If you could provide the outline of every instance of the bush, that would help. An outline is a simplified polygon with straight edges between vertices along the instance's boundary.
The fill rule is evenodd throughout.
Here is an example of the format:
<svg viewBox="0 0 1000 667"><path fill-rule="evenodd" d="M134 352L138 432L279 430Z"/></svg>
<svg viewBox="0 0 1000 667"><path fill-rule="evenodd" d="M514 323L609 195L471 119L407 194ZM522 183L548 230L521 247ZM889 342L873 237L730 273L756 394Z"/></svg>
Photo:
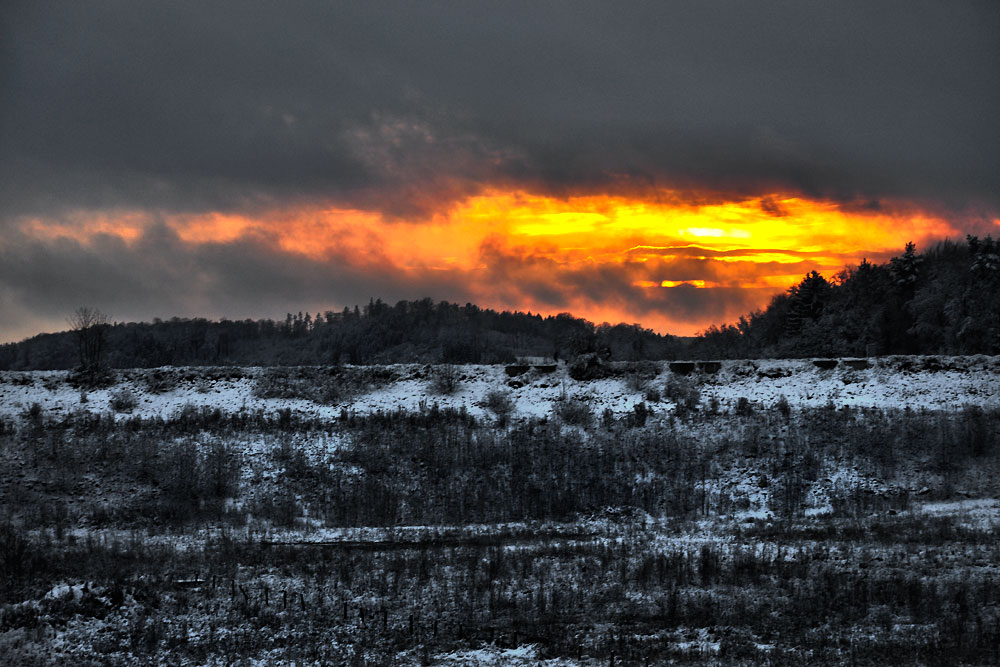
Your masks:
<svg viewBox="0 0 1000 667"><path fill-rule="evenodd" d="M180 523L191 520L209 508L218 513L222 508L222 500L238 493L241 464L240 458L233 448L223 442L214 442L207 446L192 439L187 439L165 446L159 453L160 462L155 471L155 484L161 492L157 509L158 518Z"/></svg>
<svg viewBox="0 0 1000 667"><path fill-rule="evenodd" d="M738 398L734 411L737 416L748 417L753 415L753 405L749 399L743 396Z"/></svg>
<svg viewBox="0 0 1000 667"><path fill-rule="evenodd" d="M282 527L292 527L303 513L303 508L293 492L285 488L275 488L256 497L250 508L253 515L262 518L269 520Z"/></svg>
<svg viewBox="0 0 1000 667"><path fill-rule="evenodd" d="M158 369L151 372L144 377L146 388L148 393L157 394L164 393L173 390L177 387L179 381L179 377L177 373L162 369Z"/></svg>
<svg viewBox="0 0 1000 667"><path fill-rule="evenodd" d="M559 403L555 408L555 412L560 419L566 424L571 425L576 425L585 427L591 425L593 418L593 413L588 403L575 399L571 399Z"/></svg>
<svg viewBox="0 0 1000 667"><path fill-rule="evenodd" d="M573 380L583 381L602 379L613 375L613 371L603 364L598 356L594 354L578 356L569 366L568 373Z"/></svg>
<svg viewBox="0 0 1000 667"><path fill-rule="evenodd" d="M649 383L656 377L659 372L659 367L654 362L648 361L643 361L639 362L631 362L626 365L626 385L631 392L640 393L647 390Z"/></svg>
<svg viewBox="0 0 1000 667"><path fill-rule="evenodd" d="M433 371L430 386L431 392L442 395L450 395L456 392L458 388L458 375L453 365L449 364L444 364L436 367Z"/></svg>
<svg viewBox="0 0 1000 667"><path fill-rule="evenodd" d="M138 403L138 399L133 392L124 388L113 393L111 397L109 405L116 413L130 413L134 410Z"/></svg>
<svg viewBox="0 0 1000 667"><path fill-rule="evenodd" d="M785 395L781 395L775 405L775 407L781 416L787 421L789 421L791 416L791 407L787 398Z"/></svg>
<svg viewBox="0 0 1000 667"><path fill-rule="evenodd" d="M258 378L254 390L255 395L262 398L283 398L309 400L321 404L335 404L342 398L341 388L334 373L320 373L317 369L303 368L269 368Z"/></svg>
<svg viewBox="0 0 1000 667"><path fill-rule="evenodd" d="M639 402L633 406L633 412L629 416L629 425L638 428L645 426L647 419L653 413L648 408L645 402Z"/></svg>
<svg viewBox="0 0 1000 667"><path fill-rule="evenodd" d="M255 395L262 398L286 398L307 400L328 405L346 401L359 394L377 389L393 382L399 378L398 373L391 369L382 367L275 367L267 369L258 376L254 390Z"/></svg>
<svg viewBox="0 0 1000 667"><path fill-rule="evenodd" d="M491 390L485 395L482 405L487 410L494 414L498 422L505 423L514 410L514 403L509 393L501 390Z"/></svg>
<svg viewBox="0 0 1000 667"><path fill-rule="evenodd" d="M101 366L102 367L86 368L80 367L75 369L67 378L67 383L74 388L89 388L93 389L109 387L115 384L116 380L115 374L108 368Z"/></svg>
<svg viewBox="0 0 1000 667"><path fill-rule="evenodd" d="M768 504L771 510L778 516L784 519L792 518L801 514L805 498L809 488L808 483L797 472L787 471L778 478L772 487Z"/></svg>
<svg viewBox="0 0 1000 667"><path fill-rule="evenodd" d="M665 386L664 394L666 398L675 404L675 413L682 416L686 414L697 410L701 400L701 393L696 384L687 378L679 377L675 375L670 378Z"/></svg>

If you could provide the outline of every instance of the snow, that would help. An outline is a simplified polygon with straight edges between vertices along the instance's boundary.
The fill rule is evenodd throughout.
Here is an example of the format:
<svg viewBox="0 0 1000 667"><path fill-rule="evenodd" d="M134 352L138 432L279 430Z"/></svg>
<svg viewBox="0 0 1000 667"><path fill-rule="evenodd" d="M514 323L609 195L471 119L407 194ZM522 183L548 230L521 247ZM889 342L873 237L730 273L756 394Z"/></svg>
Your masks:
<svg viewBox="0 0 1000 667"><path fill-rule="evenodd" d="M792 406L822 406L831 401L838 407L844 405L885 408L952 409L969 404L994 407L1000 405L1000 376L997 359L989 357L932 357L937 363L924 361L919 357L887 357L870 361L871 367L859 370L840 364L835 369L821 370L809 360L772 360L724 362L719 374L704 385L703 395L718 398L723 404L734 403L741 396L762 405L772 406L784 395Z"/></svg>
<svg viewBox="0 0 1000 667"><path fill-rule="evenodd" d="M540 661L537 657L537 650L535 646L529 645L506 649L500 649L494 646L472 650L456 651L435 656L435 663L444 664L473 665L493 665L528 664L532 665L545 664L565 664L561 662L547 661Z"/></svg>
<svg viewBox="0 0 1000 667"><path fill-rule="evenodd" d="M85 584L79 584L71 585L64 582L53 587L43 598L47 599L72 600L77 601L81 600L87 588Z"/></svg>
<svg viewBox="0 0 1000 667"><path fill-rule="evenodd" d="M168 418L188 406L218 409L225 413L262 410L269 413L285 408L307 417L334 418L344 409L360 414L401 410L417 410L437 404L441 408L465 409L476 417L491 415L481 404L487 393L498 389L509 393L517 416L547 416L564 399L587 401L596 417L608 409L618 416L629 413L645 398L644 393L630 389L624 377L577 382L569 377L565 365L550 374L532 372L510 379L503 366L469 365L454 367L459 379L457 391L447 396L434 393L421 365L390 365L400 379L342 402L326 405L303 399L257 397L253 390L264 369L248 368L227 377L207 381L183 380L164 393L150 393L136 372L121 373L128 377L109 388L82 392L66 383L67 371L0 372L0 416L12 417L24 414L36 402L48 416L67 415L79 410L102 413L112 412L111 401L115 393L127 389L138 399L133 412L117 416L123 420L131 415ZM919 357L887 357L873 360L870 368L857 370L841 365L831 370L820 370L809 360L724 361L718 374L693 374L687 378L699 386L704 406L716 399L722 411L730 411L742 397L759 406L773 406L783 395L792 407L843 405L884 408L953 409L967 405L1000 408L1000 360L990 357L932 357L933 363ZM659 363L660 371L650 385L662 388L671 375L666 363ZM672 411L674 405L666 401L648 404L656 412ZM189 375L197 377L200 369L190 369Z"/></svg>
<svg viewBox="0 0 1000 667"><path fill-rule="evenodd" d="M967 512L972 513L997 514L1000 509L1000 501L992 498L986 498L984 499L966 499L950 501L927 502L921 505L921 510L925 513L931 515L952 515Z"/></svg>
<svg viewBox="0 0 1000 667"><path fill-rule="evenodd" d="M972 498L968 499L943 501L931 501L918 504L914 508L914 512L930 516L946 516L955 517L960 524L968 527L989 530L996 530L1000 525L1000 500L993 498Z"/></svg>

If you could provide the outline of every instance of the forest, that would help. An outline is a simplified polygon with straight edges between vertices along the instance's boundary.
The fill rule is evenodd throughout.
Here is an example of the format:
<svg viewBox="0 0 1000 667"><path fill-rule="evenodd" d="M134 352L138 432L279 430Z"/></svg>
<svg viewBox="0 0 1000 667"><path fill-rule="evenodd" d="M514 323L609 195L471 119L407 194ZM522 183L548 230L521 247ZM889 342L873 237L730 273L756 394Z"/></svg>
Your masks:
<svg viewBox="0 0 1000 667"><path fill-rule="evenodd" d="M465 306L426 298L418 301L401 301L392 307L379 299L338 312L288 314L284 320L245 320L241 321L173 318L146 323L119 323L104 325L106 364L113 368L146 368L164 366L238 365L243 366L420 363L507 363L524 356L564 359L590 352L617 359L674 359L682 345L677 338L658 334L634 324L596 325L565 313L547 317L523 312L499 312L469 304ZM64 370L76 367L80 360L73 331L34 336L24 341L0 346L0 370Z"/></svg>
<svg viewBox="0 0 1000 667"><path fill-rule="evenodd" d="M1000 248L994 239L969 236L965 242L942 241L921 253L909 242L902 254L881 265L864 261L827 279L814 270L786 292L776 295L766 308L740 317L736 323L713 326L694 339L659 334L638 324L595 324L567 313L552 316L495 310L428 299L388 304L379 299L337 312L287 314L285 320L218 320L175 318L144 323L105 324L106 364L113 368L144 368L164 366L232 365L245 366L416 363L508 363L526 355L568 360L587 353L624 362L645 359L781 358L867 356L894 354L1000 354ZM75 368L80 362L73 331L47 334L0 346L0 370L54 370Z"/></svg>
<svg viewBox="0 0 1000 667"><path fill-rule="evenodd" d="M1000 243L987 236L984 240L969 235L965 243L941 241L922 254L909 242L903 253L884 264L862 263L845 269L829 280L814 271L785 293L776 295L766 309L741 317L737 323L711 328L702 334L690 349L703 357L740 358L792 358L812 356L866 356L886 354L998 354L1000 345Z"/></svg>

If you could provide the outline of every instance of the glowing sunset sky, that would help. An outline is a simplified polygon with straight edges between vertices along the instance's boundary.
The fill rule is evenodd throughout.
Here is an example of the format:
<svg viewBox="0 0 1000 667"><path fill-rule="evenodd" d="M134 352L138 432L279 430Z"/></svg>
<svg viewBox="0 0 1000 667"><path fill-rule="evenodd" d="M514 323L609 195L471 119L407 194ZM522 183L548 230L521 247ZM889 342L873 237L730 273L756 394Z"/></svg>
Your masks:
<svg viewBox="0 0 1000 667"><path fill-rule="evenodd" d="M814 268L829 277L863 258L883 262L911 240L923 248L935 240L1000 230L1000 13L992 2L778 3L771 9L733 0L711 3L221 3L6 4L0 19L9 49L0 77L0 342L65 327L65 317L79 304L95 305L121 321L173 316L282 317L285 312L334 310L370 299L431 298L544 313L569 312L596 321L634 321L664 332L691 334L759 307Z"/></svg>

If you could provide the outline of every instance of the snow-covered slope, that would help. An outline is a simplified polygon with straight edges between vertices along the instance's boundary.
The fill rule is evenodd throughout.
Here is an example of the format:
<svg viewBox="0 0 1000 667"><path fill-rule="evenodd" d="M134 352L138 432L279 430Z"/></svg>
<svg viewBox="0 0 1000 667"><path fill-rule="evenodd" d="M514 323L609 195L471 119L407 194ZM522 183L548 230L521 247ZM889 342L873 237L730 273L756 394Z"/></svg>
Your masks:
<svg viewBox="0 0 1000 667"><path fill-rule="evenodd" d="M418 365L387 366L398 379L339 402L324 404L301 398L260 398L254 390L266 369L251 368L214 375L196 367L177 374L169 390L155 393L149 390L151 370L120 372L117 385L84 393L68 384L65 371L0 372L0 416L21 415L36 402L47 415L66 414L81 410L109 413L113 396L125 390L138 401L131 415L170 417L186 406L218 408L224 412L290 409L301 414L332 418L345 409L359 413L416 409L432 405L466 409L473 414L484 414L483 399L492 390L506 391L514 403L516 416L547 415L560 401L575 399L587 402L596 415L608 409L619 415L633 410L636 404L644 401L657 413L673 410L670 400L654 401L628 377L627 367L619 365L620 376L581 382L570 378L565 365L550 373L531 371L511 379L503 366L456 366L457 390L445 396L432 390L432 369ZM655 365L659 372L645 385L662 393L666 384L672 381L697 385L704 407L716 400L719 410L730 411L742 397L758 405L771 406L783 395L792 406L841 405L951 409L971 404L987 407L1000 407L1000 357L890 357L871 360L868 368L852 368L844 363L825 371L809 360L725 361L715 374L695 372L682 376L671 371L666 361Z"/></svg>

